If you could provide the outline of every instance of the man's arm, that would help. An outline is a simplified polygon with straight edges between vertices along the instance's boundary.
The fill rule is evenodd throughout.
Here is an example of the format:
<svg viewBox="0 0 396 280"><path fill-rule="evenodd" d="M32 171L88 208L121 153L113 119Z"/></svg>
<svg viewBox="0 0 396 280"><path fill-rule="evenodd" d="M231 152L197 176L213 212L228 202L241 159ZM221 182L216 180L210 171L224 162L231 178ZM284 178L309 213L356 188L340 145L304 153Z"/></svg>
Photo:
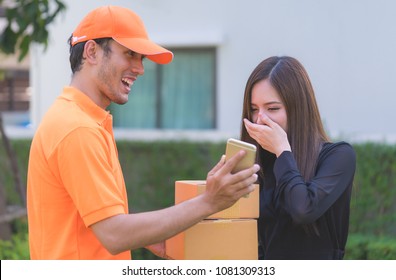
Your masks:
<svg viewBox="0 0 396 280"><path fill-rule="evenodd" d="M242 151L225 163L223 156L219 163L209 172L206 181L207 185L206 192L192 199L176 205L163 209L155 211L132 214L125 214L113 216L93 224L91 228L97 237L110 253L115 254L125 251L139 248L165 240L201 221L212 214L232 206L238 199L254 190L253 184L257 181L257 176L255 173L259 170L259 166L255 165L248 169L239 172L235 174L231 174L231 170L244 156L246 152Z"/></svg>

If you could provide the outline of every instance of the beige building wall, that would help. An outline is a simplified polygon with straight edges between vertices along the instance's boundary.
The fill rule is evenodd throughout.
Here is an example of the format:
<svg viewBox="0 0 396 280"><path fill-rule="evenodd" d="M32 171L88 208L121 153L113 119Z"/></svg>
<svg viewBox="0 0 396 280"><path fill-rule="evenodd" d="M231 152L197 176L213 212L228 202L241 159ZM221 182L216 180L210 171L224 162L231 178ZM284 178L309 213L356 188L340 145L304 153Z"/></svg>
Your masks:
<svg viewBox="0 0 396 280"><path fill-rule="evenodd" d="M396 133L394 105L396 101L395 83L396 73L396 34L394 30L396 23L396 2L391 0L336 0L328 1L306 0L199 0L167 0L67 1L67 12L59 17L51 29L49 46L45 52L39 47L33 47L31 54L31 80L33 97L31 115L33 127L37 126L46 110L70 79L66 39L84 15L93 8L105 4L119 5L131 8L141 16L153 40L168 47L193 46L217 46L217 131L207 131L208 135L234 136L239 134L241 106L245 83L251 71L262 59L274 55L288 55L296 57L304 64L311 77L325 124L332 137L356 141L369 139L394 141ZM180 132L152 131L145 133L155 138L164 135L177 138ZM202 137L206 133L181 132L185 136ZM128 135L139 137L136 132L124 132Z"/></svg>

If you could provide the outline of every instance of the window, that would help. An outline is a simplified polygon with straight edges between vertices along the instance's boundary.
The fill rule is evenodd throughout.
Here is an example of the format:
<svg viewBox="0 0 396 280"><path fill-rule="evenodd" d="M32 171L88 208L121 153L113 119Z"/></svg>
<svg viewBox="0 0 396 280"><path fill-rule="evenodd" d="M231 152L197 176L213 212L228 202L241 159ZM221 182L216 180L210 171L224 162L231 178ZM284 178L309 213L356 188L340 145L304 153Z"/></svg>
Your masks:
<svg viewBox="0 0 396 280"><path fill-rule="evenodd" d="M145 74L137 79L133 87L127 103L121 106L113 103L109 108L114 117L114 127L149 129L208 129L215 128L215 118L216 99L215 88L215 49L211 48L204 49L182 49L174 50L174 59L170 64L164 65L159 65L145 59L144 63L145 69Z"/></svg>
<svg viewBox="0 0 396 280"><path fill-rule="evenodd" d="M0 70L0 111L28 111L29 109L30 98L28 90L29 86L29 72L24 70Z"/></svg>

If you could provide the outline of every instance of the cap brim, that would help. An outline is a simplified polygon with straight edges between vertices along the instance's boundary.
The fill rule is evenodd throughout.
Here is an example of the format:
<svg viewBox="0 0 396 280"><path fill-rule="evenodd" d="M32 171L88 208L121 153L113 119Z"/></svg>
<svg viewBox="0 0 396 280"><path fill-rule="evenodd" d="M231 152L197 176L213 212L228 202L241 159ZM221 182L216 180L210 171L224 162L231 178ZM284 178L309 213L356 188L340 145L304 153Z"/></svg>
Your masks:
<svg viewBox="0 0 396 280"><path fill-rule="evenodd" d="M156 63L161 64L165 64L170 63L173 59L173 53L170 51L160 46L149 40L141 38L112 38L117 42L127 48L137 53L144 55L149 59Z"/></svg>

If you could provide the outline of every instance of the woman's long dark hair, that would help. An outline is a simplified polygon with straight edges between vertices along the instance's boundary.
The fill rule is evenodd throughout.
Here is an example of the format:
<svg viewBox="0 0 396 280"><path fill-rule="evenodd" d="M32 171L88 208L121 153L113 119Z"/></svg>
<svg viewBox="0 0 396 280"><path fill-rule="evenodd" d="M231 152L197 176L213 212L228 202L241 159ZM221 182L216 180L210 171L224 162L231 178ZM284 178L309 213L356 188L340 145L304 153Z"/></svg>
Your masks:
<svg viewBox="0 0 396 280"><path fill-rule="evenodd" d="M305 181L309 181L314 174L321 145L329 139L323 127L313 88L307 73L303 66L294 58L286 56L279 57L275 56L264 60L254 69L249 78L246 85L243 104L241 135L241 140L255 144L258 149L258 157L263 156L269 154L260 152L262 149L256 141L250 137L243 123L243 119L246 118L252 121L251 102L252 89L257 82L267 79L279 95L286 109L287 117L287 133L289 142L298 167ZM264 159L258 158L259 162Z"/></svg>
<svg viewBox="0 0 396 280"><path fill-rule="evenodd" d="M305 69L295 58L285 56L279 57L275 56L264 60L254 69L249 78L246 85L243 104L241 135L241 140L255 144L258 150L257 157L257 163L266 164L275 159L275 156L262 148L254 139L250 137L243 123L243 119L246 118L252 121L251 101L252 89L257 82L268 79L273 88L276 90L285 106L287 117L287 133L289 142L296 162L301 174L307 183L314 175L316 169L318 157L322 146L324 142L328 142L329 138L324 130L312 85ZM309 234L319 235L316 224L311 224L303 225L304 230ZM263 167L259 173L259 181L263 181L264 174Z"/></svg>

